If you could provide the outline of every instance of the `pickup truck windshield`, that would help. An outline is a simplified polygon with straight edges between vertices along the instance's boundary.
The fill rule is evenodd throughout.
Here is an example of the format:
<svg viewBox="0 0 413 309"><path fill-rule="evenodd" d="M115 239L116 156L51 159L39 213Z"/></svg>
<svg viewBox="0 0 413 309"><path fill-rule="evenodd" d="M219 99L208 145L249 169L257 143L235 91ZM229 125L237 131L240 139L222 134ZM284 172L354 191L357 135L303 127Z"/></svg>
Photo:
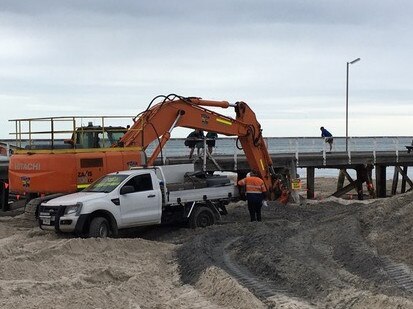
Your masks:
<svg viewBox="0 0 413 309"><path fill-rule="evenodd" d="M124 180L129 176L127 175L106 175L93 183L87 188L82 191L87 192L103 192L107 193L112 191Z"/></svg>

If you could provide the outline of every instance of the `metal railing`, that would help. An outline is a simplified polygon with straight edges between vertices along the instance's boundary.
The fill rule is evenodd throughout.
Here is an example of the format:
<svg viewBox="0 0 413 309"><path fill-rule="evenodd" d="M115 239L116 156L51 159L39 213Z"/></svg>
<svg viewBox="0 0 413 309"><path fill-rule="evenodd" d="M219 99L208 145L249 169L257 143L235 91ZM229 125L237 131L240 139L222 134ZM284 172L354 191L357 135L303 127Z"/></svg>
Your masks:
<svg viewBox="0 0 413 309"><path fill-rule="evenodd" d="M320 153L321 156L323 151L328 149L328 144L325 144L324 139L320 137L267 137L265 139L268 149L271 154L286 153L292 153L299 156L305 153ZM356 151L369 151L373 152L382 151L387 151L398 152L406 150L405 146L411 145L412 137L404 136L398 137L353 137L349 138L349 142L348 153L352 153ZM223 137L219 136L216 140L216 146L214 150L214 154L221 155L228 155L243 154L243 150L236 149L236 138ZM185 138L171 138L164 148L164 154L170 157L183 156L188 149L184 145ZM345 137L334 137L332 153L346 153L345 146ZM149 150L157 145L155 141L154 145L149 145Z"/></svg>
<svg viewBox="0 0 413 309"><path fill-rule="evenodd" d="M15 146L19 148L31 147L37 143L49 143L52 148L57 144L61 144L65 141L63 140L72 138L78 130L81 130L89 125L95 127L96 129L88 129L88 132L100 132L104 133L104 128L110 126L124 126L131 124L131 122L126 123L125 119L132 119L132 116L59 116L57 117L28 118L8 120L14 123L15 131L9 134L15 138ZM103 133L103 139L106 137Z"/></svg>

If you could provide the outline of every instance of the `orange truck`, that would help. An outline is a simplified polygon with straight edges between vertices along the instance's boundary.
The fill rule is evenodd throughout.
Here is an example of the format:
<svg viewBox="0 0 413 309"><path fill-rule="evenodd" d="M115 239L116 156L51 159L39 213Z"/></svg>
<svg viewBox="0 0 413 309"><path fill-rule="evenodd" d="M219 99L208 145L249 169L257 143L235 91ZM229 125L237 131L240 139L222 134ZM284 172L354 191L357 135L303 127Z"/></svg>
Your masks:
<svg viewBox="0 0 413 309"><path fill-rule="evenodd" d="M35 209L44 200L54 197L58 194L70 193L84 188L97 179L108 173L128 169L132 166L153 165L171 135L172 130L177 126L210 131L229 136L236 136L244 151L251 169L256 170L264 181L271 199L275 197L275 191L279 190L280 182L274 168L262 135L262 130L253 110L244 102L230 103L226 101L214 101L193 97L184 97L171 94L166 96L158 96L152 100L147 109L133 118L133 123L130 128L110 127L106 125L108 117L103 118L100 126L87 128L76 126L75 117L63 117L47 118L51 129L46 132L51 135L51 143L49 147L35 147L31 138L37 134L43 134L47 131L31 131L33 119L27 120L29 130L22 129L24 119L15 119L17 144L23 149L17 151L10 157L9 178L11 192L29 195L31 197L41 196L27 205ZM56 135L69 132L59 130L57 124L63 119L73 122L72 137L61 146L54 142ZM225 116L209 109L206 107L235 108L235 118ZM158 141L158 145L148 159L145 150L153 141ZM25 133L30 135L30 145L19 145ZM114 132L118 133L115 139Z"/></svg>

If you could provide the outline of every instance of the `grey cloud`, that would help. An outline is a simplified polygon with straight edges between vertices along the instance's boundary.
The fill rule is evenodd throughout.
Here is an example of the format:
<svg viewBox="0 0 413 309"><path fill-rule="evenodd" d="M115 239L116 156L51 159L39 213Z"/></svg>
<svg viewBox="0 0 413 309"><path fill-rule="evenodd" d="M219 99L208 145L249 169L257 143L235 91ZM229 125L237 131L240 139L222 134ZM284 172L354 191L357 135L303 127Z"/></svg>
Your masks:
<svg viewBox="0 0 413 309"><path fill-rule="evenodd" d="M0 0L0 89L0 99L6 104L20 106L24 101L25 107L2 113L0 119L2 123L18 114L47 116L51 113L58 113L62 104L71 110L83 113L98 110L105 114L118 113L119 109L136 113L145 108L149 100L157 94L174 92L184 95L233 101L246 100L263 119L295 119L294 113L303 118L316 119L340 118L344 107L345 66L348 61L360 56L363 61L351 67L350 102L353 109L359 105L374 107L412 101L412 42L411 1L346 1L316 0L310 1L270 0L150 1L81 0L77 1L30 1ZM36 102L36 111L30 110L28 101Z"/></svg>
<svg viewBox="0 0 413 309"><path fill-rule="evenodd" d="M269 23L273 22L282 23L335 24L358 24L371 23L377 25L383 25L402 20L408 23L413 4L407 0L388 1L358 1L352 0L342 1L321 0L317 1L298 0L294 1L288 0L211 0L207 1L199 0L175 0L171 1L157 0L147 1L91 0L87 1L81 0L56 1L52 0L22 1L10 0L2 0L0 4L2 11L33 16L58 16L61 22L65 22L64 15L73 13L82 16L102 16L107 17L110 25L117 17L124 18L125 23L132 23L137 20L143 19L147 20L154 19L165 25L173 24L179 21L184 23L189 22L194 25L207 25L211 27L226 24L244 25L248 23ZM91 24L93 20L78 18L71 26Z"/></svg>

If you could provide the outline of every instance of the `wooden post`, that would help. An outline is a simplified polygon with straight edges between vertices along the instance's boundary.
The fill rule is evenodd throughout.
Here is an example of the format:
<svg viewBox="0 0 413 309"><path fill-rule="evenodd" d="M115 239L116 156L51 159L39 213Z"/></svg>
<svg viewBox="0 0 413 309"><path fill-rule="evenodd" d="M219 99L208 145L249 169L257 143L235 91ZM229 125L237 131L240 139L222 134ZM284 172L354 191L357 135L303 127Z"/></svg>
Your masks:
<svg viewBox="0 0 413 309"><path fill-rule="evenodd" d="M377 197L382 198L386 197L387 193L386 192L386 166L380 165L376 165L376 185Z"/></svg>
<svg viewBox="0 0 413 309"><path fill-rule="evenodd" d="M344 183L346 174L346 169L344 168L345 169L340 169L337 183L337 191L338 191L344 187Z"/></svg>
<svg viewBox="0 0 413 309"><path fill-rule="evenodd" d="M368 191L371 198L376 198L376 193L373 185L372 178L372 171L373 167L372 165L368 165L367 168L367 177L366 182Z"/></svg>
<svg viewBox="0 0 413 309"><path fill-rule="evenodd" d="M10 189L6 188L5 182L6 184L5 180L0 180L0 206L1 210L6 211L10 210L8 202L9 194L9 190Z"/></svg>
<svg viewBox="0 0 413 309"><path fill-rule="evenodd" d="M315 174L315 168L313 167L307 167L307 198L309 199L313 199L314 197L314 192Z"/></svg>
<svg viewBox="0 0 413 309"><path fill-rule="evenodd" d="M298 193L297 191L292 189L291 184L291 180L297 178L297 169L296 160L291 160L290 165L289 171L291 178L290 176L290 181L288 185L289 185L289 189L291 193L291 198L295 204L300 202L300 198Z"/></svg>
<svg viewBox="0 0 413 309"><path fill-rule="evenodd" d="M406 178L407 177L403 176L401 186L401 193L405 193L406 191ZM403 167L404 176L405 175L407 175L408 167L407 165Z"/></svg>
<svg viewBox="0 0 413 309"><path fill-rule="evenodd" d="M363 184L365 177L366 170L364 166L358 166L356 169L357 180L356 181L356 187L358 198L358 200L363 200L364 196L363 195Z"/></svg>
<svg viewBox="0 0 413 309"><path fill-rule="evenodd" d="M0 180L0 206L1 210L6 211L4 201L5 190L4 189L4 184L2 180Z"/></svg>
<svg viewBox="0 0 413 309"><path fill-rule="evenodd" d="M395 165L394 170L394 172L392 184L391 195L396 195L397 191L398 182L399 174L397 167Z"/></svg>
<svg viewBox="0 0 413 309"><path fill-rule="evenodd" d="M332 194L332 196L339 197L340 197L345 194L356 188L356 183L357 182L353 181L347 185L339 190Z"/></svg>
<svg viewBox="0 0 413 309"><path fill-rule="evenodd" d="M395 166L395 168L397 168L399 173L403 176L403 180L404 178L405 180L409 185L412 190L413 186L413 183L408 176L400 166Z"/></svg>

